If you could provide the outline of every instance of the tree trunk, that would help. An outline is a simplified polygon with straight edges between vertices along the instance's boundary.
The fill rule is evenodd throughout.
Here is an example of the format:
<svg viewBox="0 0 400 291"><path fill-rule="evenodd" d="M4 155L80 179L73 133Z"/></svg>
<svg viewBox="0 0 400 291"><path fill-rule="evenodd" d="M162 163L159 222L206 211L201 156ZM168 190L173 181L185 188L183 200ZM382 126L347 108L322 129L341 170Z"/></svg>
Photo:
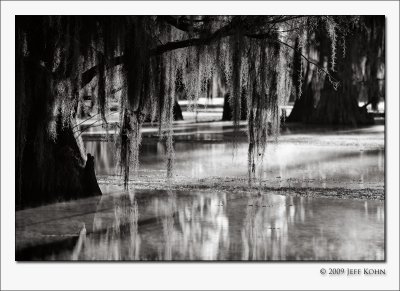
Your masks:
<svg viewBox="0 0 400 291"><path fill-rule="evenodd" d="M223 113L222 118L223 121L233 121L232 108L229 100L230 96L228 92L224 97ZM246 120L247 118L247 106L246 95L244 91L243 90L241 97L241 105L240 116L240 120Z"/></svg>
<svg viewBox="0 0 400 291"><path fill-rule="evenodd" d="M333 125L349 125L356 126L360 125L373 124L374 122L373 118L368 113L366 107L359 107L357 95L352 88L351 79L348 81L344 80L336 92L332 87L331 84L326 84L330 81L325 82L324 90L321 93L321 98L310 119L310 122L315 123ZM344 73L341 77L346 77Z"/></svg>
<svg viewBox="0 0 400 291"><path fill-rule="evenodd" d="M181 107L177 101L176 99L173 108L173 117L174 121L179 121L184 120ZM151 122L151 116L147 116L145 120L145 122ZM158 121L158 119L157 117L155 121Z"/></svg>
<svg viewBox="0 0 400 291"><path fill-rule="evenodd" d="M356 84L354 82L354 74L352 66L358 62L359 55L357 34L346 36L347 51L345 56L337 56L336 61L336 70L330 74L335 78L340 81L339 85L336 90L329 80L328 76L325 77L325 81L318 104L313 113L310 122L322 124L337 125L351 125L355 126L374 123L373 117L369 115L365 107L358 107L358 92ZM322 47L321 51L322 59L328 54L329 65L332 61L329 49ZM330 44L326 41L323 41L322 44Z"/></svg>
<svg viewBox="0 0 400 291"><path fill-rule="evenodd" d="M365 47L367 52L366 55L366 62L365 66L367 86L368 98L368 102L366 102L371 104L373 109L376 110L378 106L380 99L385 97L385 91L383 87L380 82L384 80L378 78L378 74L381 67L385 62L385 16L378 17L374 16L364 16L366 26L370 31L367 45ZM382 84L384 85L384 81Z"/></svg>
<svg viewBox="0 0 400 291"><path fill-rule="evenodd" d="M52 120L53 97L51 90L51 77L30 63L18 61L17 75L20 82L16 86L21 87L17 89L16 136L16 193L17 200L16 205L17 209L39 205L56 201L61 201L102 194L97 182L94 169L94 158L89 154L87 162L83 156L74 133L74 129L70 119L64 121L60 112L55 120ZM54 124L51 130L49 124Z"/></svg>
<svg viewBox="0 0 400 291"><path fill-rule="evenodd" d="M173 117L175 121L178 120L183 120L183 116L181 108L178 102L177 101L176 99L173 107Z"/></svg>
<svg viewBox="0 0 400 291"><path fill-rule="evenodd" d="M61 201L102 194L97 182L94 170L94 158L88 153L86 163L82 157L71 126L61 130L55 141L50 140L43 136L40 141L28 138L23 155L21 174L18 178L21 182L19 208L28 207L56 201ZM37 128L36 133L43 129L37 125L31 126L32 134Z"/></svg>
<svg viewBox="0 0 400 291"><path fill-rule="evenodd" d="M373 117L367 112L366 107L358 107L358 92L357 87L353 80L354 79L353 64L357 63L359 55L358 48L358 40L354 35L346 36L346 53L344 57L341 55L336 57L336 65L335 72L330 73L333 78L340 81L339 85L336 90L330 81L329 76L325 76L324 84L320 94L319 100L316 100L311 84L307 85L301 97L296 101L291 114L287 120L289 122L299 121L309 123L315 123L329 125L351 125L355 126L375 123ZM331 55L330 42L325 31L320 31L317 36L319 42L320 66L323 66L323 61L327 58L329 67L332 61Z"/></svg>
<svg viewBox="0 0 400 291"><path fill-rule="evenodd" d="M311 84L306 85L308 86L304 86L303 92L301 96L295 101L293 108L289 116L285 121L288 122L301 122L306 123L311 121L311 117L313 113L314 109L314 99L313 92L311 86Z"/></svg>

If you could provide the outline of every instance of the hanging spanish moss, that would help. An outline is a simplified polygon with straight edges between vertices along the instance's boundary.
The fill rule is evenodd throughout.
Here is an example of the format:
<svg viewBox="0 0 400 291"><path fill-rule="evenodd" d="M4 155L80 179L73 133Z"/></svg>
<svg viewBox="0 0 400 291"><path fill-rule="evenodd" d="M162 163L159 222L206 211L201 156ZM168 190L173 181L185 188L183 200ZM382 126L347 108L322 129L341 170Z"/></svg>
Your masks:
<svg viewBox="0 0 400 291"><path fill-rule="evenodd" d="M232 110L234 134L238 135L242 110L247 114L249 148L248 153L249 183L254 177L257 166L262 164L267 143L278 139L280 127L280 108L288 99L292 91L299 97L311 74L305 71L303 65L316 67L316 72L322 72L336 89L340 81L331 73L337 70L338 59L337 44L343 45L343 58L351 53L344 51L346 34L355 18L342 19L320 16L179 16L22 16L16 18L16 30L17 123L17 193L21 203L29 185L47 197L37 200L51 200L52 194L67 199L74 185L80 190L73 193L85 193L85 168L89 167L90 156L85 155L81 136L82 130L76 121L80 116L85 97L95 104L103 126L108 133L109 101L118 94L120 120L116 130L115 141L118 146L118 157L125 188L129 185L130 175L138 172L142 125L145 121L158 122L160 140L166 145L166 166L168 179L173 177L174 151L173 135L174 107L178 87L183 90L189 105L189 110L195 110L199 98L207 95L207 89L212 80L218 78L226 85ZM330 44L329 68L321 61L315 62L305 56L306 40L322 29L326 29ZM67 159L75 172L71 177L70 188L58 178L67 168L58 164L60 159ZM42 182L52 174L54 183ZM22 176L31 182L24 186ZM246 109L242 104L243 95L246 101ZM54 149L54 154L49 156L49 148ZM36 167L42 171L30 171Z"/></svg>
<svg viewBox="0 0 400 291"><path fill-rule="evenodd" d="M229 101L231 105L232 110L233 122L235 133L239 129L239 125L241 109L242 79L241 72L242 74L242 53L243 37L241 32L237 31L234 36L231 37L231 46L230 46L232 53L231 52L232 60L231 59L232 67L232 73L230 98ZM236 141L233 145L236 146Z"/></svg>
<svg viewBox="0 0 400 291"><path fill-rule="evenodd" d="M303 78L304 83L302 89L304 98L298 98L288 120L333 125L350 125L354 126L373 123L373 120L366 110L366 106L370 105L374 108L379 100L383 98L382 88L384 72L384 64L383 59L379 57L379 52L383 51L384 45L382 41L384 34L384 17L353 16L345 18L328 16L318 20L319 28L307 33L308 48L302 52L302 57L314 60L307 63ZM363 107L359 107L357 100L362 100L367 96L375 96L371 98L367 97L367 102ZM373 45L366 44L366 40L374 35L378 38L373 38ZM373 75L369 75L369 68L372 68ZM379 33L373 33L378 26ZM375 26L376 22L380 25Z"/></svg>
<svg viewBox="0 0 400 291"><path fill-rule="evenodd" d="M165 92L164 99L163 118L161 122L166 127L163 130L163 135L166 136L167 158L166 164L167 170L167 178L172 178L173 165L174 161L173 135L173 106L175 99L175 80L176 72L175 63L172 58L174 57L172 53L168 53L164 58L166 59L165 62L166 63L165 70L165 75L164 79L165 85L167 89Z"/></svg>

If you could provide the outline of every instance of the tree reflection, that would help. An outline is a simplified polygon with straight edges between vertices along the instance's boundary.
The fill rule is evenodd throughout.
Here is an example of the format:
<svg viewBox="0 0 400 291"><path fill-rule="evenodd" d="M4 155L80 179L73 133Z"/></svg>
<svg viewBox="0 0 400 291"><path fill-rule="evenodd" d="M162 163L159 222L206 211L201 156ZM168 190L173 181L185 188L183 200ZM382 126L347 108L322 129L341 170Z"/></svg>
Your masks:
<svg viewBox="0 0 400 291"><path fill-rule="evenodd" d="M90 236L86 236L86 230L84 226L81 231L76 245L72 254L72 259L77 260L139 260L140 256L140 246L141 240L138 231L138 223L139 215L137 202L135 198L135 194L133 190L129 190L128 192L117 195L104 195L100 201L98 206L98 210L94 217L93 228L93 232ZM113 207L111 212L105 211L101 211L103 205L110 203L110 199Z"/></svg>
<svg viewBox="0 0 400 291"><path fill-rule="evenodd" d="M168 260L172 259L179 260L209 260L224 259L227 255L229 248L229 223L225 213L226 201L226 194L216 195L199 195L192 199L181 199L178 203L175 194L168 193L168 199L156 199L154 202L155 209L158 217L162 217L163 248L164 252L159 254L160 259Z"/></svg>
<svg viewBox="0 0 400 291"><path fill-rule="evenodd" d="M362 202L353 200L313 198L268 194L255 196L231 197L230 193L218 192L153 191L136 194L131 189L129 192L104 195L99 203L90 232L83 226L73 252L64 258L76 260L329 260L384 259L384 236L382 225L384 221L384 204L374 201L366 201ZM140 221L138 204L140 208Z"/></svg>
<svg viewBox="0 0 400 291"><path fill-rule="evenodd" d="M287 218L286 205L285 201L287 197L281 196L273 197L263 196L255 198L249 198L248 203L241 233L242 243L242 260L278 260L286 258L286 252L288 225Z"/></svg>

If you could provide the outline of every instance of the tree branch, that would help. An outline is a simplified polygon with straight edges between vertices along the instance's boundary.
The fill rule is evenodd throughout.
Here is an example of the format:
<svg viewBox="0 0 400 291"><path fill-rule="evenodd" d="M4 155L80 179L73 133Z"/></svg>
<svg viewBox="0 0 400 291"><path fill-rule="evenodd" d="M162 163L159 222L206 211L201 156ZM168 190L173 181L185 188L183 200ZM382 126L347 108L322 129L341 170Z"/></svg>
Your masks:
<svg viewBox="0 0 400 291"><path fill-rule="evenodd" d="M162 16L157 16L157 18L171 25L180 30L187 32L194 32L199 33L204 32L200 29L196 28L185 21L184 20L186 19L180 18L176 18L172 16L164 15L160 15Z"/></svg>
<svg viewBox="0 0 400 291"><path fill-rule="evenodd" d="M88 83L90 83L93 78L97 75L98 66L100 65L104 65L104 62L93 67L86 71L82 74L81 88L85 87ZM109 62L109 68L112 67L122 64L123 64L124 60L124 56L119 56L117 57L116 57Z"/></svg>
<svg viewBox="0 0 400 291"><path fill-rule="evenodd" d="M150 55L159 55L164 53L170 51L181 48L190 47L188 46L206 45L216 40L233 34L235 28L239 27L241 23L241 19L240 16L235 16L229 24L219 29L210 35L202 38L195 38L179 41L169 42L163 45L158 46L155 48L150 50Z"/></svg>
<svg viewBox="0 0 400 291"><path fill-rule="evenodd" d="M229 24L219 29L210 35L204 37L194 38L178 41L169 42L158 46L150 50L150 55L154 56L163 54L163 53L181 48L193 46L207 45L218 39L232 35L238 27L246 27L246 24L241 16L234 16ZM279 16L265 21L264 24L274 24L305 17L305 16L292 15L290 16ZM96 75L97 71L97 65L82 74L82 87L89 83ZM164 16L161 18L168 23L178 28L178 26L187 30L188 25L183 23L171 16ZM120 56L113 59L110 66L118 65L124 63L124 56ZM246 36L254 38L267 38L271 35L268 33L264 34L247 34ZM311 63L319 67L318 65L310 61L308 58L301 54L301 56ZM330 76L334 81L334 78L325 70L322 68L320 69ZM284 44L294 49L294 48L285 43Z"/></svg>
<svg viewBox="0 0 400 291"><path fill-rule="evenodd" d="M315 62L311 60L302 53L301 50L297 50L292 46L278 39L274 39L274 41L276 41L292 49L298 53L303 58L309 63L317 67L319 71L320 71L324 72L328 77L329 75L330 80L334 82L339 83L339 81L332 76L328 71L319 65Z"/></svg>
<svg viewBox="0 0 400 291"><path fill-rule="evenodd" d="M298 53L299 55L309 63L317 67L319 71L320 71L324 72L328 77L329 75L330 80L334 82L339 83L339 81L332 76L328 71L319 65L315 62L311 60L302 53L301 50L296 50L296 48L276 38L270 38L269 37L271 36L270 33L264 33L262 34L247 34L246 36L250 38L261 39L266 39L268 38L270 39L268 40L277 42L285 46L290 48L294 51Z"/></svg>
<svg viewBox="0 0 400 291"><path fill-rule="evenodd" d="M228 36L233 33L234 28L238 27L240 24L240 16L235 16L229 24L221 28L209 36L201 38L195 38L179 41L169 42L165 44L157 46L156 48L150 50L150 55L160 55L166 52L181 48L192 46L201 45L205 45L211 43L211 42L223 37ZM81 88L85 87L97 74L97 67L105 64L99 64L86 71L82 74L82 81ZM124 63L124 56L120 56L115 58L110 62L110 66L115 66Z"/></svg>

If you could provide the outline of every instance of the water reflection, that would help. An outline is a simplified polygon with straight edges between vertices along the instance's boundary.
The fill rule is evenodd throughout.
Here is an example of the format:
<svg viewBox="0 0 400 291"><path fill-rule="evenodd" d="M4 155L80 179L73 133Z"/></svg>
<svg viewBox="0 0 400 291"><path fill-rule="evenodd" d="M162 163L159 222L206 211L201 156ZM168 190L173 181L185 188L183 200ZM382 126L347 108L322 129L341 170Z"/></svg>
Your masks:
<svg viewBox="0 0 400 291"><path fill-rule="evenodd" d="M115 195L104 195L95 214L92 232L83 228L72 254L64 251L60 257L81 260L384 260L384 207L383 202L317 198L317 199L269 194L254 196L236 196L223 192L208 193L201 191L188 192L180 191L141 191L138 196L132 191Z"/></svg>
<svg viewBox="0 0 400 291"><path fill-rule="evenodd" d="M287 245L287 234L288 228L287 223L287 219L285 219L285 207L284 197L278 196L274 196L272 200L264 197L259 197L255 199L249 199L248 205L241 233L242 235L242 245L243 250L242 255L242 260L285 260L286 258L285 246ZM274 211L269 210L273 207Z"/></svg>
<svg viewBox="0 0 400 291"><path fill-rule="evenodd" d="M151 207L154 207L157 217L160 217L162 228L162 244L158 251L158 258L162 260L180 259L199 260L216 260L224 256L221 251L229 249L229 236L228 220L224 212L223 206L226 202L226 194L211 196L205 196L201 195L193 199L177 199L175 192L168 191L168 198L155 198Z"/></svg>
<svg viewBox="0 0 400 291"><path fill-rule="evenodd" d="M140 247L141 241L138 232L138 220L139 216L138 209L138 205L133 191L128 191L127 194L115 196L114 195L104 196L98 205L98 210L94 217L92 234L88 236L87 231L85 226L82 227L78 240L72 254L71 260L138 260L140 256ZM112 199L113 208L109 211L104 211L102 206L111 203L103 200Z"/></svg>

